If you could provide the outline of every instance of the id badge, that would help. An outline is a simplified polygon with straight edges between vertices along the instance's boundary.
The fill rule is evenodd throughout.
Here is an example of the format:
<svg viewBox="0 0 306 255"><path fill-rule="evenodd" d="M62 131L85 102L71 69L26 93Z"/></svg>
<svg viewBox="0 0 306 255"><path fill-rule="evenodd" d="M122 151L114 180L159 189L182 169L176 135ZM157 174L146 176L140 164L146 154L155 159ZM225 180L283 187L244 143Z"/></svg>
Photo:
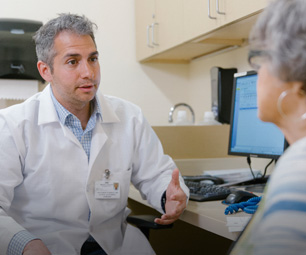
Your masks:
<svg viewBox="0 0 306 255"><path fill-rule="evenodd" d="M106 180L104 182L104 180L102 181L96 181L95 184L95 198L98 199L119 199L120 197L120 191L119 182Z"/></svg>

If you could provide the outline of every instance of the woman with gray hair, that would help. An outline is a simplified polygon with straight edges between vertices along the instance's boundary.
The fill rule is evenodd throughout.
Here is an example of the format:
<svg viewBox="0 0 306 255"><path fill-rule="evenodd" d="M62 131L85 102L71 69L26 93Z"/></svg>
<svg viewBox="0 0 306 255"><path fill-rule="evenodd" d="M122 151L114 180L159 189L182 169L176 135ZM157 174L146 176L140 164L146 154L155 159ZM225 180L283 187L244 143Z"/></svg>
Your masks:
<svg viewBox="0 0 306 255"><path fill-rule="evenodd" d="M258 71L257 91L258 95L258 117L265 122L272 122L280 128L289 142L290 146L279 160L271 176L258 210L232 250L230 254L253 254L285 254L306 254L306 229L305 225L306 219L306 17L306 0L277 0L270 3L259 18L250 35L250 44L249 61L252 67Z"/></svg>

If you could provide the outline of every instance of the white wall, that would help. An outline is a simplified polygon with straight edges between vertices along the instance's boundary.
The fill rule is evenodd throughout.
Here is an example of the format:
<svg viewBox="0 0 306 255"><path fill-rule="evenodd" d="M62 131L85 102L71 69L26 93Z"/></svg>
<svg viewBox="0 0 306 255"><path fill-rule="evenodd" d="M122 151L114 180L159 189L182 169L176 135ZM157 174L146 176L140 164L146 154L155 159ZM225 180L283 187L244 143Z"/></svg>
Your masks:
<svg viewBox="0 0 306 255"><path fill-rule="evenodd" d="M186 102L193 107L198 121L202 118L204 111L210 110L210 78L209 73L211 66L231 67L235 66L242 70L247 70L246 61L246 49L244 48L214 56L200 58L188 65L180 64L139 64L136 59L134 0L55 0L51 1L31 0L0 0L0 18L15 18L39 20L43 22L55 17L57 13L66 12L84 14L99 26L96 36L96 40L100 54L101 76L101 89L103 93L118 96L134 102L142 108L146 117L152 125L164 125L168 123L168 114L170 107L179 102ZM12 102L0 102L0 108Z"/></svg>

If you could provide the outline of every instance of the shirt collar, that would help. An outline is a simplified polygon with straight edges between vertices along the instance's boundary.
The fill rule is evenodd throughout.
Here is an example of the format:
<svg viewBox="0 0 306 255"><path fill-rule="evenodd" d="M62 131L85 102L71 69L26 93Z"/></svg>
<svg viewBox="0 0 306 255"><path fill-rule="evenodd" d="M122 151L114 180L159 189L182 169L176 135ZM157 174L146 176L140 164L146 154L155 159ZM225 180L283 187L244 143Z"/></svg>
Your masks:
<svg viewBox="0 0 306 255"><path fill-rule="evenodd" d="M61 105L55 97L51 87L51 97L55 108L59 119L62 124L65 125L65 122L68 116L72 115L74 116L73 114L69 112L66 108ZM102 113L100 104L96 97L94 97L94 98L91 102L91 103L93 107L92 109L93 109L91 116L95 115L102 120Z"/></svg>

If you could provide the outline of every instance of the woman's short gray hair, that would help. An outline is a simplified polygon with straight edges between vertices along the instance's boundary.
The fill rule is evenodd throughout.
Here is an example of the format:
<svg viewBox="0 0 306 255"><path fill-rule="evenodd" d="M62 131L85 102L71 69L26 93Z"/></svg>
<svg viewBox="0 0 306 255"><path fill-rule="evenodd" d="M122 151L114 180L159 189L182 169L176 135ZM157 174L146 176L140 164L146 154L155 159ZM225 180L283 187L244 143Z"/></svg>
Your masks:
<svg viewBox="0 0 306 255"><path fill-rule="evenodd" d="M64 13L58 15L60 16L49 21L39 29L33 37L36 45L36 52L38 60L42 61L49 65L53 72L53 61L56 54L54 47L54 42L55 38L60 32L65 31L69 31L76 34L81 35L90 35L92 39L95 44L94 28L97 28L96 24L92 23L89 19L84 16L75 15L75 14Z"/></svg>
<svg viewBox="0 0 306 255"><path fill-rule="evenodd" d="M306 0L273 0L260 16L257 22L250 33L250 49L253 50L266 51L270 62L272 73L284 81L300 81L306 84Z"/></svg>

